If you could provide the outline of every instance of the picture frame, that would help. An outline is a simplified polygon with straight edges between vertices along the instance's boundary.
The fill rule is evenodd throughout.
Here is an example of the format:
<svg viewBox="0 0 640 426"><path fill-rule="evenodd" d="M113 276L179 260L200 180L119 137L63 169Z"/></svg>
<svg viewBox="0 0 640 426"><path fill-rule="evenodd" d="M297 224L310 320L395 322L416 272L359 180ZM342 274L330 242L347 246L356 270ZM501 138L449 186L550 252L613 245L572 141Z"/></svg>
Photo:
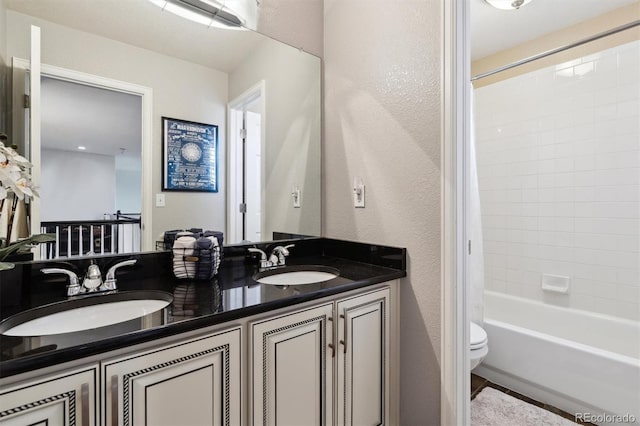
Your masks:
<svg viewBox="0 0 640 426"><path fill-rule="evenodd" d="M217 125L202 123L167 117L162 117L163 169L163 191L211 192L215 193L219 192L218 169L218 144L219 134Z"/></svg>

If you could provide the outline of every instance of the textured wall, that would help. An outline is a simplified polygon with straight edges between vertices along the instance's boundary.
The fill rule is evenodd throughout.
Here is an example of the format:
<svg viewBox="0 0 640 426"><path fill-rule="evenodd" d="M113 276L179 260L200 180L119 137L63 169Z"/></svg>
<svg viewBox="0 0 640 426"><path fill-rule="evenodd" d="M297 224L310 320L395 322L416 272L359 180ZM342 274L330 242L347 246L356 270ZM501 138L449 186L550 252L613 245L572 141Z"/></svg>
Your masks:
<svg viewBox="0 0 640 426"><path fill-rule="evenodd" d="M427 425L440 423L440 136L441 2L437 0L324 0L325 118L324 175L324 202L325 236L407 247L409 275L401 284L401 425ZM352 199L352 182L355 177L361 178L366 186L366 209L354 209Z"/></svg>

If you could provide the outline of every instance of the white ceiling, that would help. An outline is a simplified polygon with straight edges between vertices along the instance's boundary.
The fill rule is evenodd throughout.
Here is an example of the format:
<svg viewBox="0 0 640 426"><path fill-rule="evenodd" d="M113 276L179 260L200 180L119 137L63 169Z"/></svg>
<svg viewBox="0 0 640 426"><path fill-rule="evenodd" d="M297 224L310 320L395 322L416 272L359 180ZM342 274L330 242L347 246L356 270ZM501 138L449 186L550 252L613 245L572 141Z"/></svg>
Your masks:
<svg viewBox="0 0 640 426"><path fill-rule="evenodd" d="M266 37L253 31L245 30L230 30L207 27L163 11L147 0L6 0L7 8L12 10L84 31L199 64L228 73L232 72L251 51Z"/></svg>
<svg viewBox="0 0 640 426"><path fill-rule="evenodd" d="M527 5L517 10L507 11L497 9L489 5L483 0L471 0L471 60L476 60L539 37L545 34L570 26L632 3L636 3L640 8L640 0L533 0Z"/></svg>
<svg viewBox="0 0 640 426"><path fill-rule="evenodd" d="M25 14L188 61L225 72L230 73L267 37L255 32L209 28L165 12L147 0L6 0L6 8ZM125 149L124 156L139 156L141 143L140 131L141 115L140 97L54 79L42 79L42 147L46 148L80 152L76 146L86 146L86 153L109 155L123 155L121 148Z"/></svg>
<svg viewBox="0 0 640 426"><path fill-rule="evenodd" d="M43 148L108 155L140 156L141 144L141 113L142 109L141 98L137 96L50 78L42 78L41 103L42 143ZM87 151L79 151L77 146L85 146Z"/></svg>

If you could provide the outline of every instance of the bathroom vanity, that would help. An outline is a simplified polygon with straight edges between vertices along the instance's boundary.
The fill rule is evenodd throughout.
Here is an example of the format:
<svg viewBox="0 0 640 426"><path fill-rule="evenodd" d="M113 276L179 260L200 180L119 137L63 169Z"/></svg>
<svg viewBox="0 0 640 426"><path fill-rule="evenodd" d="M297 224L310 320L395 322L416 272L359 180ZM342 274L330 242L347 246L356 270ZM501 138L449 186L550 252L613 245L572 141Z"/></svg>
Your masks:
<svg viewBox="0 0 640 426"><path fill-rule="evenodd" d="M339 276L320 283L279 285L257 283L258 264L246 255L246 246L227 247L218 277L210 282L188 283L170 278L165 265L169 265L169 253L138 254L138 264L119 276L119 291L172 291L174 299L159 318L136 321L124 328L122 323L90 330L97 337L89 342L81 333L70 333L56 343L56 338L0 336L4 359L0 363L0 425L34 424L121 425L152 424L182 425L293 424L397 424L398 303L399 279L406 275L404 249L317 238L295 241L288 265L314 265L339 271ZM64 295L64 279L49 277L38 272L44 265L35 263L25 266L31 279L29 290L54 287ZM30 298L18 310L49 302L61 297L23 291ZM74 342L72 334L79 334L80 341Z"/></svg>

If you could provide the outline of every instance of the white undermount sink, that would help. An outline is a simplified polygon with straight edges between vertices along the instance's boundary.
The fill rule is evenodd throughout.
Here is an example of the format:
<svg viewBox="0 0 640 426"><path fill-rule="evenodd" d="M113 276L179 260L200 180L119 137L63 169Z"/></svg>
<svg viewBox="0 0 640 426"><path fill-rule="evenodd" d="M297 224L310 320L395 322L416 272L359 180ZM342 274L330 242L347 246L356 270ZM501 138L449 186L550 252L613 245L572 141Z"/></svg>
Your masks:
<svg viewBox="0 0 640 426"><path fill-rule="evenodd" d="M260 272L253 277L255 281L262 284L278 285L283 286L294 285L315 284L331 280L339 276L340 272L334 268L318 265L294 265L275 269Z"/></svg>
<svg viewBox="0 0 640 426"><path fill-rule="evenodd" d="M133 291L102 295L97 295L60 302L31 309L8 318L0 324L0 333L9 336L42 336L68 333L92 329L140 318L158 311L166 307L172 302L173 298L171 294L160 291Z"/></svg>

